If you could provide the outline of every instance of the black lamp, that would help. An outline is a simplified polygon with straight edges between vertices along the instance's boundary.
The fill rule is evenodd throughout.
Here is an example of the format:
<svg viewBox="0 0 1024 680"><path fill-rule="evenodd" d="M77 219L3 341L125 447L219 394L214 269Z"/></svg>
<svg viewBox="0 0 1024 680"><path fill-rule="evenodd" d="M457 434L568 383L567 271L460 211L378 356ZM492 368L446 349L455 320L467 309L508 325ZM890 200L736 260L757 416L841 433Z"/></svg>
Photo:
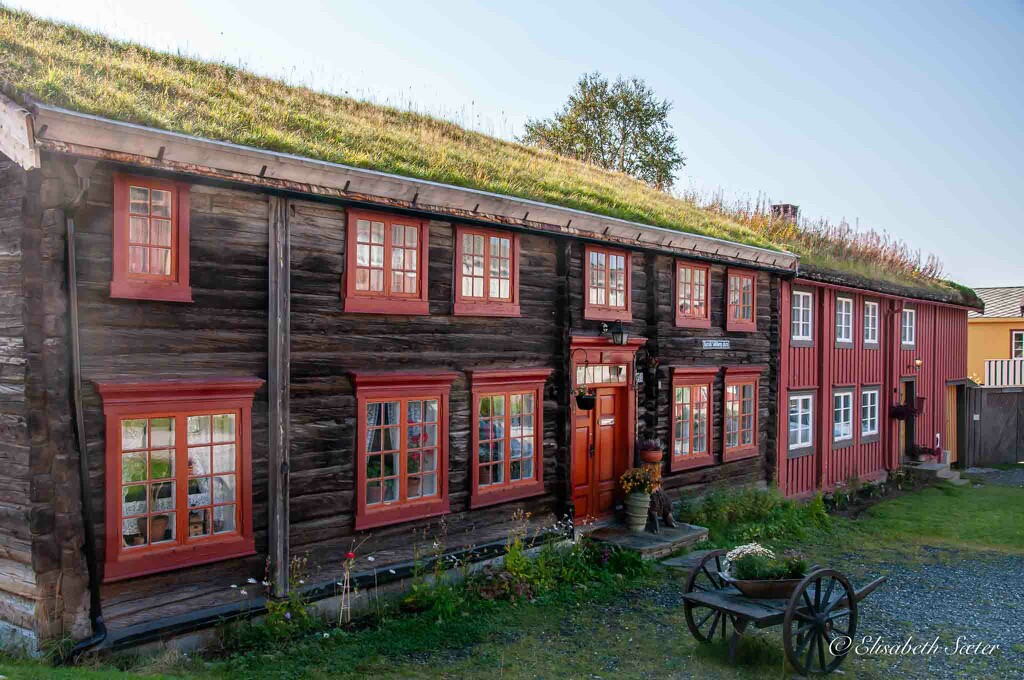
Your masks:
<svg viewBox="0 0 1024 680"><path fill-rule="evenodd" d="M611 330L611 339L613 344L623 346L627 344L629 337L629 333L625 329L619 320Z"/></svg>

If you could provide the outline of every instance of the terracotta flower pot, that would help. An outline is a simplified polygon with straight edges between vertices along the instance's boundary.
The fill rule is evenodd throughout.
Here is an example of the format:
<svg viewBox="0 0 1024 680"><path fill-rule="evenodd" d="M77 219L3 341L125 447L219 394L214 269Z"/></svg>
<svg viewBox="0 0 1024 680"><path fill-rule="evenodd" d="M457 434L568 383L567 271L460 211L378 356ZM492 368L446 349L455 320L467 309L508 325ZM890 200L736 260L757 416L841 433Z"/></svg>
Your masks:
<svg viewBox="0 0 1024 680"><path fill-rule="evenodd" d="M663 458L664 452L659 449L648 449L646 450L641 450L639 454L641 461L645 463L659 463Z"/></svg>
<svg viewBox="0 0 1024 680"><path fill-rule="evenodd" d="M625 502L626 524L630 531L634 533L643 533L645 529L647 521L650 502L650 494L633 492L626 495Z"/></svg>

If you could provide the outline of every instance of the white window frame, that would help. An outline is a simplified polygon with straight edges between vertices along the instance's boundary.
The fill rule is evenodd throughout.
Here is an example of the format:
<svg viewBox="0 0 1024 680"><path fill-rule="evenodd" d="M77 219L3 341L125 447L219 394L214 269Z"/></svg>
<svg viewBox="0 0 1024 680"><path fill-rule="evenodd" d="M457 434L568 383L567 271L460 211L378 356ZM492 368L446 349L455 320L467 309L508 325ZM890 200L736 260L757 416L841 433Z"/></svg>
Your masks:
<svg viewBox="0 0 1024 680"><path fill-rule="evenodd" d="M916 309L910 308L904 308L901 313L901 329L900 333L901 339L901 345L911 347L916 346Z"/></svg>
<svg viewBox="0 0 1024 680"><path fill-rule="evenodd" d="M838 390L833 393L833 442L847 442L853 440L853 390ZM848 428L849 434L845 436L840 435L837 431L837 427L841 424L845 424ZM845 417L845 421L839 419Z"/></svg>
<svg viewBox="0 0 1024 680"><path fill-rule="evenodd" d="M1011 359L1020 359L1024 358L1024 330L1016 330L1011 332ZM1020 350L1018 353L1018 344Z"/></svg>
<svg viewBox="0 0 1024 680"><path fill-rule="evenodd" d="M879 315L879 302L864 301L863 326L863 340L866 345L878 345L879 341L878 335ZM870 314L868 310L873 310Z"/></svg>
<svg viewBox="0 0 1024 680"><path fill-rule="evenodd" d="M814 413L813 408L813 394L798 394L789 397L789 441L788 450L804 449L813 446ZM799 419L805 413L809 415L806 431L806 442L800 435L806 429L799 426ZM796 431L792 428L793 424L792 419L794 404L796 402L798 423ZM798 434L794 440L794 432ZM806 401L806 408L803 406Z"/></svg>
<svg viewBox="0 0 1024 680"><path fill-rule="evenodd" d="M792 315L791 326L791 339L798 341L813 341L813 294L806 291L794 291L793 294L791 308ZM798 304L798 300L805 301L807 305Z"/></svg>
<svg viewBox="0 0 1024 680"><path fill-rule="evenodd" d="M879 411L880 390L877 388L862 389L861 396L861 436L874 436L879 434L878 409ZM872 397L870 404L866 401L869 396ZM869 422L871 425L870 429L868 426Z"/></svg>
<svg viewBox="0 0 1024 680"><path fill-rule="evenodd" d="M835 316L836 342L847 343L853 343L853 298L836 297Z"/></svg>

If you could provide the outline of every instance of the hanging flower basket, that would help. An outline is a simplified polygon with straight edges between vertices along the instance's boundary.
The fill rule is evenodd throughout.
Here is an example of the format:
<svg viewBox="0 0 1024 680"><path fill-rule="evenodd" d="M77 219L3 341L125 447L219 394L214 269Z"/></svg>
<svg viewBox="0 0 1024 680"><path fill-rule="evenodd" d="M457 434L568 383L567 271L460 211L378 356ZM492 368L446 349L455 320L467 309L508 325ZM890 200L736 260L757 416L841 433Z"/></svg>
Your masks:
<svg viewBox="0 0 1024 680"><path fill-rule="evenodd" d="M586 411L594 409L596 405L596 393L594 390L587 388L580 388L575 395L576 404L578 409Z"/></svg>
<svg viewBox="0 0 1024 680"><path fill-rule="evenodd" d="M914 405L903 403L905 404L896 404L891 407L890 412L890 417L896 420L905 421L909 420L915 417L919 414L919 411Z"/></svg>

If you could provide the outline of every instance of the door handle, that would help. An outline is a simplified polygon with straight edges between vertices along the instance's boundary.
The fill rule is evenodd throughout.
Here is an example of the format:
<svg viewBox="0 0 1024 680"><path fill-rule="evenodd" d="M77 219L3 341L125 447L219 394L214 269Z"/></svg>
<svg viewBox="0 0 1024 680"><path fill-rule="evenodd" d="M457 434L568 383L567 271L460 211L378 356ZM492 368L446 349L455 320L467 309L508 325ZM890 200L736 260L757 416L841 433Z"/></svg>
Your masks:
<svg viewBox="0 0 1024 680"><path fill-rule="evenodd" d="M590 458L594 458L595 454L595 447L592 443L589 448L589 456Z"/></svg>

